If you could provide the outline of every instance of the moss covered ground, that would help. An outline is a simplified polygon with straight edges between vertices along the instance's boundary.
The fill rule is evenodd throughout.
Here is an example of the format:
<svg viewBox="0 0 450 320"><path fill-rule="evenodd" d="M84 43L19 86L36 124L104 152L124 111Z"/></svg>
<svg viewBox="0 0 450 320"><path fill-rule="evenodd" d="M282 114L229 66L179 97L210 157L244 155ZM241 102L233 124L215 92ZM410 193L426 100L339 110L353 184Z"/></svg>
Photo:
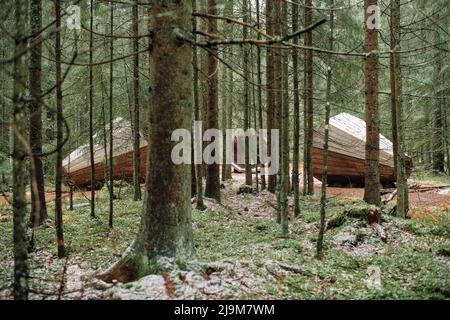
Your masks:
<svg viewBox="0 0 450 320"><path fill-rule="evenodd" d="M319 202L317 197L301 198L301 216L297 219L291 218L289 239L280 237L280 226L275 222L274 197L266 193L238 195L230 184L225 191L226 202L222 205L210 204L208 210L203 212L193 210L193 224L196 249L199 259L203 262L229 261L238 262L259 280L244 291L239 287L235 288L240 298L319 299L448 299L450 295L450 214L437 208L427 209L430 214L411 219L401 219L384 215L381 223L388 237L386 242L364 220L357 217L346 217L340 224L326 231L323 257L319 260L315 254L315 244L318 232ZM35 234L35 248L30 254L31 288L42 298L61 288L58 284L68 265L77 264L82 272L102 270L118 259L131 242L138 228L142 204L131 200L131 189L124 188L120 199L115 200L114 230L108 229L108 199L105 191L99 198L97 208L97 219L90 219L88 207L64 212L65 241L70 259L58 260L56 256L55 231L52 226L40 227ZM0 208L0 292L10 287L12 279L12 211L5 205ZM366 206L360 201L331 196L327 211L328 221L348 210ZM286 271L278 266L293 266L303 272ZM367 282L374 279L380 283L374 287ZM79 197L75 202L82 203L87 201ZM49 204L49 212L53 213L53 205Z"/></svg>

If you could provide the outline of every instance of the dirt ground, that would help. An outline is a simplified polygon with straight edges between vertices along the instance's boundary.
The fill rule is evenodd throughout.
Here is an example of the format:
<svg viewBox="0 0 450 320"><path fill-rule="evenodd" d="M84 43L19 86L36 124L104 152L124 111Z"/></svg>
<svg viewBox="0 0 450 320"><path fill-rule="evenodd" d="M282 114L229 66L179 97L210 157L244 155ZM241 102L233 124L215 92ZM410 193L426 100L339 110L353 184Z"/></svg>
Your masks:
<svg viewBox="0 0 450 320"><path fill-rule="evenodd" d="M411 188L410 195L410 205L414 208L443 207L447 208L450 204L450 191L446 194L439 194L437 189L419 192ZM354 199L363 198L364 192L364 188L349 188L331 187L327 187L327 195L338 196ZM243 183L245 182L245 174L233 173L233 179L237 180ZM419 181L408 181L411 186L421 185L423 187L431 186L430 184ZM321 182L314 178L315 191L318 195L321 190ZM300 188L303 188L303 176L300 172Z"/></svg>
<svg viewBox="0 0 450 320"><path fill-rule="evenodd" d="M443 194L439 194L437 189L419 192L412 189L410 192L410 205L414 208L424 208L435 207L446 208L450 206L450 192ZM327 187L327 194L334 196L340 196L353 199L362 198L364 194L364 188L349 188ZM88 200L90 197L90 191L80 191L74 193L74 198L85 198ZM245 174L237 173L233 173L233 179L238 181L244 183L245 179ZM46 192L46 198L47 202L53 201L55 198L55 192ZM321 182L314 178L315 186L315 190L317 194L320 193L321 187ZM410 185L430 186L431 185L420 181L409 181ZM7 204L10 200L3 195L0 195L0 205ZM302 184L303 178L301 172L300 174L300 188L304 187ZM63 195L63 199L68 199L69 193L64 192ZM27 192L27 200L30 201L31 195Z"/></svg>

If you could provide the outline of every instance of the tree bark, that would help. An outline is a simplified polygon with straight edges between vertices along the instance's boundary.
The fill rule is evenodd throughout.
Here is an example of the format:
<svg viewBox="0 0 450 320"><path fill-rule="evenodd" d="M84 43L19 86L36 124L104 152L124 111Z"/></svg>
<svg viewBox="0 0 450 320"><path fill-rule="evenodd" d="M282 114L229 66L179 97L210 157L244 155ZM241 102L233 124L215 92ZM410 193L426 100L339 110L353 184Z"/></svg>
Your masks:
<svg viewBox="0 0 450 320"><path fill-rule="evenodd" d="M262 130L263 128L263 113L262 90L262 74L261 59L262 61L261 54L261 49L258 45L257 50L257 67L258 99L258 109L259 129ZM261 28L260 9L260 1L256 0L256 18L257 28L259 29ZM261 167L261 190L266 189L266 181L265 168L264 163ZM257 39L260 40L261 38L261 33L257 33Z"/></svg>
<svg viewBox="0 0 450 320"><path fill-rule="evenodd" d="M196 17L192 16L192 25L194 41L195 42L192 47L193 57L193 87L194 109L194 113L195 121L201 121L200 109L199 88L199 75L198 56L198 52L196 44L197 38L197 24ZM206 208L203 201L203 168L202 164L195 164L196 192L197 196L196 209L202 211ZM193 12L197 12L197 0L192 0L192 8ZM203 134L201 131L199 139Z"/></svg>
<svg viewBox="0 0 450 320"><path fill-rule="evenodd" d="M283 150L282 128L283 88L283 65L282 50L278 49L274 49L274 128L280 130L279 141L272 141L272 143L278 143L280 149L279 158L280 169L277 175L276 191L278 204L277 217L277 223L282 223L282 208L280 192L283 187L283 181L281 181L281 177L283 170L283 160L282 156ZM273 16L274 22L273 27L275 36L280 36L282 33L282 0L276 0L273 4Z"/></svg>
<svg viewBox="0 0 450 320"><path fill-rule="evenodd" d="M218 47L211 47L208 53L207 59L208 91L208 101L207 124L207 129L219 129L218 108L218 63L217 59L218 51ZM205 196L211 198L215 199L220 202L220 168L218 163L207 164L206 181ZM208 13L212 15L217 15L218 12L216 0L208 0ZM208 33L213 34L217 33L217 19L211 19L208 23Z"/></svg>
<svg viewBox="0 0 450 320"><path fill-rule="evenodd" d="M221 88L222 88L221 95L222 99L221 100L221 119L222 139L223 143L222 144L222 157L223 161L221 167L221 180L224 181L228 180L230 177L227 176L227 168L228 164L226 164L226 160L227 150L225 142L226 140L227 120L228 112L227 108L229 104L228 102L229 94L227 89L228 79L229 74L224 66L221 69L221 78L222 76L221 83L222 83ZM226 59L226 54L224 53L222 57Z"/></svg>
<svg viewBox="0 0 450 320"><path fill-rule="evenodd" d="M267 150L270 151L272 142L271 130L277 128L276 123L275 89L275 49L269 46L266 50L266 90L267 112L268 147ZM275 35L274 17L275 1L277 0L266 0L266 33L271 36ZM277 175L268 175L268 191L273 193L276 191L277 179Z"/></svg>
<svg viewBox="0 0 450 320"><path fill-rule="evenodd" d="M434 94L437 98L435 100L433 116L433 142L432 144L433 156L432 160L433 164L433 171L438 174L441 174L445 172L445 166L444 137L444 133L442 99L443 95L440 93L443 91L442 86L442 57L440 51L436 50L435 58L434 79L434 86L435 90ZM440 43L440 36L437 30L434 33L434 43ZM439 20L440 13L437 13L435 19Z"/></svg>
<svg viewBox="0 0 450 320"><path fill-rule="evenodd" d="M94 133L93 126L93 88L93 49L93 19L94 9L93 11L94 4L92 0L90 2L90 21L89 44L89 149L90 159L91 187L90 210L90 214L92 218L95 218L95 173L94 150L94 141L93 137Z"/></svg>
<svg viewBox="0 0 450 320"><path fill-rule="evenodd" d="M299 71L298 64L299 58L297 49L293 49L292 53L293 69L293 79L294 101L294 109L293 132L293 164L292 181L294 196L294 213L295 217L300 216L299 193L299 175L300 149L299 151L300 143L300 103L299 80ZM293 3L292 6L292 31L294 32L299 29L299 10L297 4ZM296 46L299 42L298 37L294 37L293 42Z"/></svg>
<svg viewBox="0 0 450 320"><path fill-rule="evenodd" d="M31 100L29 105L30 117L30 129L29 137L31 150L32 154L30 159L31 194L32 204L30 219L30 225L34 227L43 223L48 217L45 197L44 180L44 176L42 160L40 156L42 153L42 102L41 75L42 63L41 59L42 53L42 46L40 42L42 38L40 31L42 28L42 5L41 0L32 0L30 5L31 9L30 16L30 33L37 35L31 41L29 72L29 81Z"/></svg>
<svg viewBox="0 0 450 320"><path fill-rule="evenodd" d="M222 169L222 181L228 180L232 178L231 164L226 162L227 151L225 143L226 139L226 129L232 129L230 124L232 119L231 118L231 101L233 92L229 86L230 84L230 79L232 76L232 69L225 66L223 66L222 71L223 72L222 77L223 81L222 88L223 95L222 116L222 129L223 139L222 156L223 160ZM224 10L224 15L231 16L233 15L234 0L226 1L226 6ZM228 46L223 49L223 55L224 59L232 59L233 50L232 46ZM232 24L228 24L223 28L222 32L228 36L232 37L233 28Z"/></svg>
<svg viewBox="0 0 450 320"><path fill-rule="evenodd" d="M379 206L381 204L380 191L379 154L379 133L380 135L379 122L378 95L378 56L374 51L378 51L378 30L375 28L370 28L370 12L369 7L373 5L378 5L378 0L365 0L365 40L364 47L365 51L368 55L365 59L365 109L366 131L365 160L365 184L364 201L370 204Z"/></svg>
<svg viewBox="0 0 450 320"><path fill-rule="evenodd" d="M56 30L55 35L55 51L56 73L56 104L57 132L56 136L57 144L56 170L55 187L55 225L56 233L58 258L63 258L65 255L65 249L63 229L62 200L62 183L63 169L62 165L63 155L63 120L62 97L62 85L61 62L61 0L55 0L55 5L56 21L55 26Z"/></svg>
<svg viewBox="0 0 450 320"><path fill-rule="evenodd" d="M255 84L257 80L255 78L255 70L257 66L257 63L255 63L255 56L253 52L252 48L250 48L250 54L251 76L252 81L251 90L252 94L251 98L252 102L251 104L253 108L253 127L257 135L258 129L258 120L257 111L258 107L257 105L258 103L256 95L256 86ZM256 192L260 192L260 185L259 164L259 160L258 156L259 152L259 144L256 147L256 155L255 174L255 178ZM251 21L251 7L249 7L249 11L250 19Z"/></svg>
<svg viewBox="0 0 450 320"><path fill-rule="evenodd" d="M396 215L405 218L409 209L408 188L406 173L406 169L404 143L404 123L403 108L402 85L402 80L400 56L396 51L400 51L400 27L401 23L400 16L400 0L391 0L390 4L391 10L391 24L390 22L391 36L390 45L392 52L390 56L391 98L393 117L392 122L396 124L393 128L393 136L395 134L397 141L397 145L394 149L394 156L396 169L397 193L397 204Z"/></svg>
<svg viewBox="0 0 450 320"><path fill-rule="evenodd" d="M288 69L289 57L287 52L282 52L282 67L281 74L282 90L281 113L281 161L280 186L279 199L280 197L281 232L282 236L286 237L289 235L288 218L288 203L289 181L289 78ZM288 6L286 2L283 2L281 9L281 18L282 16L281 28L282 34L288 34L288 29L287 23L288 15Z"/></svg>
<svg viewBox="0 0 450 320"><path fill-rule="evenodd" d="M305 156L306 172L303 172L307 179L307 195L314 195L314 180L312 170L312 150L314 114L313 107L313 50L305 50L305 63L306 85L305 99L307 116L306 126L307 124L306 133ZM305 0L305 27L312 24L312 0ZM305 34L305 46L312 47L312 31L310 31Z"/></svg>
<svg viewBox="0 0 450 320"><path fill-rule="evenodd" d="M29 3L25 0L15 0L15 27L14 42L15 40L13 75L13 107L11 127L12 139L12 165L13 199L13 230L14 252L14 300L28 300L28 278L29 274L27 261L28 257L27 247L28 243L26 231L25 215L26 211L25 187L26 183L25 160L27 153L27 146L24 141L26 134L26 105L25 101L26 91L26 72L25 55L19 54L27 49L27 45L25 36L26 30L26 11Z"/></svg>
<svg viewBox="0 0 450 320"><path fill-rule="evenodd" d="M147 173L147 179L145 188L144 207L139 231L135 240L122 259L99 277L108 281L115 279L124 282L130 281L155 271L156 261L160 256L175 257L181 260L192 259L195 255L193 240L191 210L191 172L190 165L177 165L172 162L171 150L178 143L171 141L172 132L177 129L191 131L192 119L192 66L185 61L192 61L192 47L177 37L175 30L191 30L192 0L155 0L150 7L150 25L153 32L151 36L150 65L152 72L150 80L152 87L149 107L149 139Z"/></svg>
<svg viewBox="0 0 450 320"><path fill-rule="evenodd" d="M318 258L322 255L323 245L323 240L325 231L326 219L327 190L328 166L329 131L330 114L331 110L332 69L331 64L332 61L328 55L327 60L327 65L326 98L326 104L325 108L326 112L325 119L324 138L323 153L323 168L321 192L320 211L320 225L316 250ZM334 21L334 11L330 9L330 17L329 21L330 25L329 46L330 51L334 51L334 30L335 26ZM334 0L331 0L329 4L330 8L334 8Z"/></svg>
<svg viewBox="0 0 450 320"><path fill-rule="evenodd" d="M113 71L113 63L112 61L114 56L113 45L114 38L110 36L110 59L111 61L109 65L109 143L109 161L108 165L109 187L109 227L113 229L113 213L114 207L113 203L114 197L113 169L113 148L114 144L113 133L114 128L113 125L113 82L114 78ZM112 1L110 1L110 35L114 34L114 5Z"/></svg>
<svg viewBox="0 0 450 320"><path fill-rule="evenodd" d="M246 133L250 126L250 105L249 86L248 81L244 81L244 103L243 107L244 109L244 130ZM252 169L250 161L249 139L246 135L245 140L245 184L252 187ZM249 48L245 44L242 48L243 52L243 72L245 75L249 75ZM248 0L243 0L242 5L242 13L243 21L245 24L249 22ZM247 27L243 26L243 39L246 39L248 36L248 31Z"/></svg>
<svg viewBox="0 0 450 320"><path fill-rule="evenodd" d="M142 197L140 184L141 180L140 175L140 100L140 92L139 87L140 83L139 66L139 55L135 54L133 57L133 82L134 102L134 106L133 137L134 135L133 144L133 179L134 197L134 201L140 201ZM139 32L139 8L138 1L136 0L135 1L132 8L132 30L134 39L133 40L133 52L139 52L139 40L138 36Z"/></svg>

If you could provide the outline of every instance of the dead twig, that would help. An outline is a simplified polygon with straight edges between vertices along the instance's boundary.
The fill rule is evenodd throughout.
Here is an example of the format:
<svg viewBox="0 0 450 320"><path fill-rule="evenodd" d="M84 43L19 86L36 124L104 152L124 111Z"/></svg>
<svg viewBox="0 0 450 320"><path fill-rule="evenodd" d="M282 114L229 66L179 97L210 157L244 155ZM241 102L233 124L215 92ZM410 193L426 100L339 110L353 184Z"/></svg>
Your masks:
<svg viewBox="0 0 450 320"><path fill-rule="evenodd" d="M307 272L305 270L295 266L279 263L280 268L281 268L287 271L302 275L307 275Z"/></svg>

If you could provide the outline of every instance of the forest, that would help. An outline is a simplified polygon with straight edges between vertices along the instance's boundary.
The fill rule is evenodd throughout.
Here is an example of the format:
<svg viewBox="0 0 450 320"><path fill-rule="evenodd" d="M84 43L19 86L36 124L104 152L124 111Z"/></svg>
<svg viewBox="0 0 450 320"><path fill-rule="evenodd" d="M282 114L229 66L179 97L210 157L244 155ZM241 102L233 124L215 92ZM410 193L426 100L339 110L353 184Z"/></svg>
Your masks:
<svg viewBox="0 0 450 320"><path fill-rule="evenodd" d="M450 96L450 9L446 0L1 0L0 18L0 300L448 300L450 296Z"/></svg>

